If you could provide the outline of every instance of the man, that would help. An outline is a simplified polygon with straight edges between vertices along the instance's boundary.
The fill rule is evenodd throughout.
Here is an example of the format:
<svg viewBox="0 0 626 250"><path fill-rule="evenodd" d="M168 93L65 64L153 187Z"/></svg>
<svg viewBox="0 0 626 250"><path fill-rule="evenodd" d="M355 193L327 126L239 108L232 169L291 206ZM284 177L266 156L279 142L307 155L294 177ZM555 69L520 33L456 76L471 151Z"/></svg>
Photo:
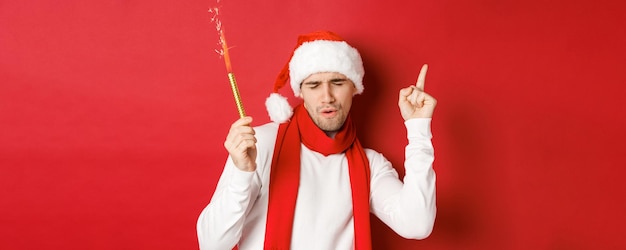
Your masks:
<svg viewBox="0 0 626 250"><path fill-rule="evenodd" d="M435 217L435 174L432 168L434 154L431 142L430 122L437 101L423 91L427 66L422 67L417 84L400 90L398 104L407 129L408 141L405 164L406 174L403 182L399 180L397 172L381 154L371 149L364 149L356 137L355 126L349 114L353 96L363 91L363 66L359 53L333 32L321 31L301 36L289 63L282 71L266 104L271 118L275 122L251 128L252 117L244 117L233 123L224 144L229 156L212 199L198 219L197 232L201 249L231 249L236 246L241 249L371 249L369 213L373 213L396 232L406 238L423 239L431 233ZM276 93L288 80L295 95L303 99L303 103L292 110L285 98Z"/></svg>

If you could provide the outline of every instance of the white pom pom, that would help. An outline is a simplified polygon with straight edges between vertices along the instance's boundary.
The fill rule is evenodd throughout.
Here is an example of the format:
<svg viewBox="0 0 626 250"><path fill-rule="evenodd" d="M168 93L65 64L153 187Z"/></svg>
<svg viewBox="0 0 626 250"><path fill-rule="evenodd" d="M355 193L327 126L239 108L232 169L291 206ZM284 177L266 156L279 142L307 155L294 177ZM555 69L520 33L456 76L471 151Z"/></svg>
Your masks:
<svg viewBox="0 0 626 250"><path fill-rule="evenodd" d="M289 103L288 104L288 99L277 93L272 93L266 100L266 107L271 120L277 123L283 123L289 120L293 114L293 110Z"/></svg>

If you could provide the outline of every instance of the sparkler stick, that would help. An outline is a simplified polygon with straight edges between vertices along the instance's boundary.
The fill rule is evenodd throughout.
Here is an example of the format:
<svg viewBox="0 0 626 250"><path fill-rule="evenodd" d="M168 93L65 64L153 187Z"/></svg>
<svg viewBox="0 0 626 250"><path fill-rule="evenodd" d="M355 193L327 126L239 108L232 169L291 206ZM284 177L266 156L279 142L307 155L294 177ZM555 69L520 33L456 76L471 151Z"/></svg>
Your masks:
<svg viewBox="0 0 626 250"><path fill-rule="evenodd" d="M226 67L228 74L228 76L231 87L235 101L240 117L242 118L246 116L241 99L237 85L235 76L232 70L231 61L230 63L230 58L227 45L223 30L220 30L220 42L222 45L223 54Z"/></svg>
<svg viewBox="0 0 626 250"><path fill-rule="evenodd" d="M216 50L219 54L223 56L225 63L229 80L235 101L240 117L242 118L246 116L241 99L237 85L235 76L232 70L231 62L227 44L221 22L218 17L219 13L219 8L215 7L216 8L210 8L208 11L213 14L211 21L216 23L216 29L219 33L220 37L220 43L223 48L219 51Z"/></svg>

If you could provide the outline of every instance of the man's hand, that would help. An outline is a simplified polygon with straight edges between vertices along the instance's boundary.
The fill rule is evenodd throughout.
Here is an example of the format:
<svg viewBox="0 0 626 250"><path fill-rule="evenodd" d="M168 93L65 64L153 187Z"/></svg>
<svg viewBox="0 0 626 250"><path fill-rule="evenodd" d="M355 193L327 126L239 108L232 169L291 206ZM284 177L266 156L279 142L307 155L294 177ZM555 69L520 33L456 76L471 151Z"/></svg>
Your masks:
<svg viewBox="0 0 626 250"><path fill-rule="evenodd" d="M252 121L252 117L244 117L233 123L228 134L224 144L225 147L229 153L236 167L241 170L250 172L256 170L256 162L255 162L257 154L255 132L250 125Z"/></svg>
<svg viewBox="0 0 626 250"><path fill-rule="evenodd" d="M432 118L434 110L437 101L431 96L424 92L425 79L428 66L426 64L421 68L416 85L405 88L400 90L398 104L402 116L404 120L415 118Z"/></svg>

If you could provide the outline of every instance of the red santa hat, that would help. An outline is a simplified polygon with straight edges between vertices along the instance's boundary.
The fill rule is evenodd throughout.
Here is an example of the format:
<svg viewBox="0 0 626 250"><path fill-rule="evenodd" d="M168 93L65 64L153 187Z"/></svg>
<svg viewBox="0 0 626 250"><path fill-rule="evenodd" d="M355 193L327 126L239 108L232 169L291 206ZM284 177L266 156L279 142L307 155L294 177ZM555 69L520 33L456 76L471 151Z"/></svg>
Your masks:
<svg viewBox="0 0 626 250"><path fill-rule="evenodd" d="M319 31L299 36L297 45L290 59L289 63L284 66L275 82L273 92L266 100L266 106L271 120L278 123L282 123L288 121L294 113L286 98L278 93L279 89L283 87L288 80L296 98L300 96L300 86L302 82L312 74L323 72L337 72L344 75L353 82L357 90L357 94L362 93L364 89L362 81L364 74L364 70L361 57L357 50L351 46L335 33L328 31Z"/></svg>

